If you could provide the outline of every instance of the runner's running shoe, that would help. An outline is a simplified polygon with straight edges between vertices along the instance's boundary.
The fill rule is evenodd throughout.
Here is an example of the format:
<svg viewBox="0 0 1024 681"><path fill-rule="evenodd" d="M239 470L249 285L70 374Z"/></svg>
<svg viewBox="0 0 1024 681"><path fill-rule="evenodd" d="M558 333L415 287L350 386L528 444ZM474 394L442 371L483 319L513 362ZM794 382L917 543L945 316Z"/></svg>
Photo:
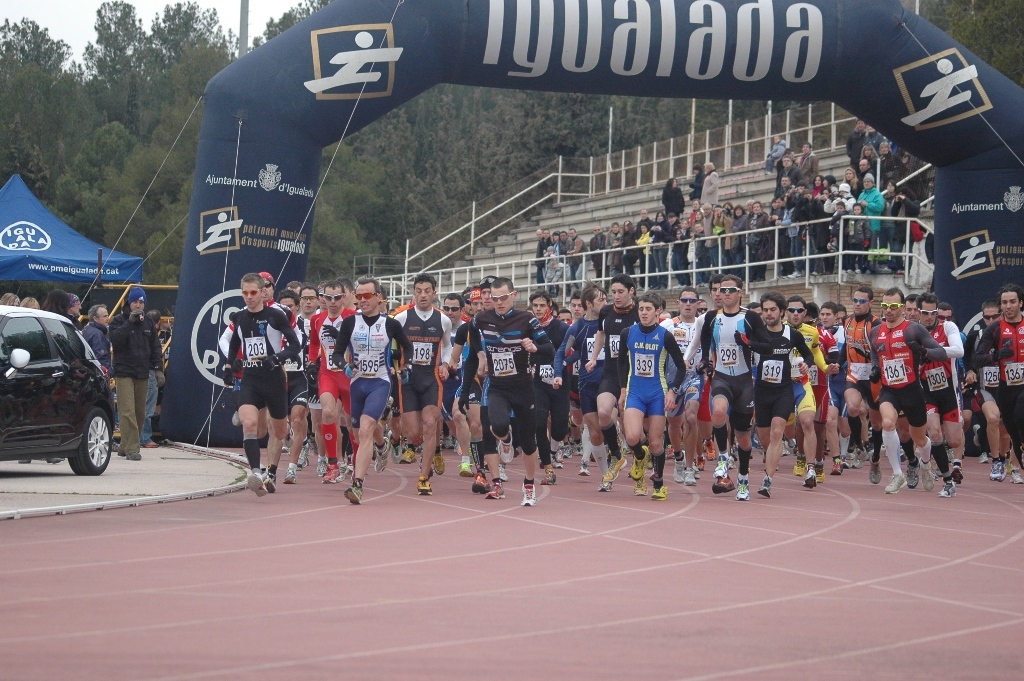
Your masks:
<svg viewBox="0 0 1024 681"><path fill-rule="evenodd" d="M254 492L259 497L264 496L268 491L265 485L263 478L258 471L250 470L247 476L246 483L246 489Z"/></svg>
<svg viewBox="0 0 1024 681"><path fill-rule="evenodd" d="M683 484L688 470L684 459L677 459L674 463L674 472L673 479L678 484Z"/></svg>
<svg viewBox="0 0 1024 681"><path fill-rule="evenodd" d="M419 476L417 483L417 490L420 495L432 495L432 490L430 482L429 477Z"/></svg>
<svg viewBox="0 0 1024 681"><path fill-rule="evenodd" d="M810 489L814 489L817 484L817 480L814 468L813 467L806 469L803 481L803 487Z"/></svg>
<svg viewBox="0 0 1024 681"><path fill-rule="evenodd" d="M908 465L906 476L906 480L907 486L911 489L916 489L920 481L920 460L917 465L911 466Z"/></svg>
<svg viewBox="0 0 1024 681"><path fill-rule="evenodd" d="M501 482L508 482L508 477L506 472L505 463L499 463L499 478Z"/></svg>
<svg viewBox="0 0 1024 681"><path fill-rule="evenodd" d="M434 454L433 461L433 471L438 475L443 475L445 471L445 461L442 453L439 451Z"/></svg>
<svg viewBox="0 0 1024 681"><path fill-rule="evenodd" d="M941 498L951 498L956 496L956 491L957 485L953 480L948 480L944 482L943 487L937 495Z"/></svg>
<svg viewBox="0 0 1024 681"><path fill-rule="evenodd" d="M817 460L814 464L814 468L816 479L817 484L824 484L825 480L824 466L824 462L817 462Z"/></svg>
<svg viewBox="0 0 1024 681"><path fill-rule="evenodd" d="M953 463L951 474L952 472L952 481L959 485L961 482L962 484L963 476L961 462L958 461Z"/></svg>
<svg viewBox="0 0 1024 681"><path fill-rule="evenodd" d="M714 472L714 476L716 479L727 478L728 476L728 463L725 458L721 458L718 462L716 468Z"/></svg>
<svg viewBox="0 0 1024 681"><path fill-rule="evenodd" d="M556 485L556 475L553 466L550 465L544 468L545 474L545 478L541 481L541 485Z"/></svg>
<svg viewBox="0 0 1024 681"><path fill-rule="evenodd" d="M317 476L323 478L327 471L327 456L318 456L317 463Z"/></svg>
<svg viewBox="0 0 1024 681"><path fill-rule="evenodd" d="M889 483L885 489L885 494L895 494L908 484L905 476L901 473L894 473Z"/></svg>
<svg viewBox="0 0 1024 681"><path fill-rule="evenodd" d="M651 495L651 499L655 501L663 501L667 500L667 488L664 484L660 487L654 489Z"/></svg>
<svg viewBox="0 0 1024 681"><path fill-rule="evenodd" d="M626 458L621 456L617 457L612 456L608 470L604 476L604 481L612 481L616 480L620 471L625 466Z"/></svg>
<svg viewBox="0 0 1024 681"><path fill-rule="evenodd" d="M750 499L749 488L748 482L745 480L741 480L738 484L736 496L736 501L747 501Z"/></svg>
<svg viewBox="0 0 1024 681"><path fill-rule="evenodd" d="M843 463L841 457L833 457L833 463L832 470L830 474L834 476L842 475L843 469Z"/></svg>
<svg viewBox="0 0 1024 681"><path fill-rule="evenodd" d="M605 479L599 487L598 490L600 492L612 492L613 481L611 480Z"/></svg>
<svg viewBox="0 0 1024 681"><path fill-rule="evenodd" d="M299 470L303 469L307 466L309 462L310 444L308 440L307 440L300 451L299 460L298 458L297 467Z"/></svg>
<svg viewBox="0 0 1024 681"><path fill-rule="evenodd" d="M473 477L472 464L469 461L460 463L460 471L459 473L460 477Z"/></svg>
<svg viewBox="0 0 1024 681"><path fill-rule="evenodd" d="M712 487L713 493L720 494L730 492L736 488L735 483L726 475L723 477L717 477Z"/></svg>
<svg viewBox="0 0 1024 681"><path fill-rule="evenodd" d="M504 440L497 440L497 452L502 463L505 464L510 463L514 457L514 447L511 440L511 436Z"/></svg>
<svg viewBox="0 0 1024 681"><path fill-rule="evenodd" d="M500 480L497 482L492 484L490 488L485 495L484 499L501 499L505 498L503 486Z"/></svg>
<svg viewBox="0 0 1024 681"><path fill-rule="evenodd" d="M920 474L922 485L926 491L931 491L933 490L936 478L935 474L933 470L931 461L926 462L922 462Z"/></svg>
<svg viewBox="0 0 1024 681"><path fill-rule="evenodd" d="M642 449L644 456L638 459L634 454L634 460L628 476L635 481L643 478L647 462L651 460L650 451L648 446L644 445Z"/></svg>
<svg viewBox="0 0 1024 681"><path fill-rule="evenodd" d="M981 464L989 463L991 459L990 455L986 452L981 452L978 458L978 463Z"/></svg>
<svg viewBox="0 0 1024 681"><path fill-rule="evenodd" d="M1005 480L1007 473L1007 460L1002 458L999 462L999 473L997 481L1001 482Z"/></svg>
<svg viewBox="0 0 1024 681"><path fill-rule="evenodd" d="M1017 469L1015 467L1011 473L1011 482L1014 484L1024 484L1024 477L1022 477L1020 471Z"/></svg>
<svg viewBox="0 0 1024 681"><path fill-rule="evenodd" d="M990 473L990 477L989 475L991 481L1001 481L1001 461L998 459L993 459L991 464ZM1005 474L1002 476L1005 477Z"/></svg>
<svg viewBox="0 0 1024 681"><path fill-rule="evenodd" d="M488 482L483 473L478 471L476 474L472 487L472 491L477 494L485 494L488 490Z"/></svg>
<svg viewBox="0 0 1024 681"><path fill-rule="evenodd" d="M378 449L375 443L373 455L374 463L374 470L378 472L383 472L386 468L388 462L387 445Z"/></svg>
<svg viewBox="0 0 1024 681"><path fill-rule="evenodd" d="M361 504L363 493L362 485L356 485L354 484L345 491L345 496L353 505L357 505Z"/></svg>
<svg viewBox="0 0 1024 681"><path fill-rule="evenodd" d="M772 482L771 478L766 475L763 479L761 486L758 491L758 494L767 498L771 498L771 490Z"/></svg>
<svg viewBox="0 0 1024 681"><path fill-rule="evenodd" d="M524 484L522 489L523 493L523 498L520 506L536 506L537 500L535 486L532 484Z"/></svg>
<svg viewBox="0 0 1024 681"><path fill-rule="evenodd" d="M274 473L266 472L263 477L264 477L264 484L268 493L272 493L276 492L276 474Z"/></svg>
<svg viewBox="0 0 1024 681"><path fill-rule="evenodd" d="M697 469L701 471L705 470L706 462L716 460L718 455L715 448L714 443L712 439L707 439L702 441L702 448L698 451L696 461Z"/></svg>
<svg viewBox="0 0 1024 681"><path fill-rule="evenodd" d="M296 484L297 480L296 469L289 468L287 472L284 480L284 484Z"/></svg>
<svg viewBox="0 0 1024 681"><path fill-rule="evenodd" d="M793 471L794 475L798 477L802 477L806 474L807 470L807 463L806 458L802 455L798 455L795 463Z"/></svg>
<svg viewBox="0 0 1024 681"><path fill-rule="evenodd" d="M697 479L695 469L691 468L686 468L684 474L682 484L685 486L695 486L697 483Z"/></svg>
<svg viewBox="0 0 1024 681"><path fill-rule="evenodd" d="M872 484L879 484L881 479L881 475L880 470L879 463L875 462L870 463L869 480Z"/></svg>
<svg viewBox="0 0 1024 681"><path fill-rule="evenodd" d="M585 461L581 461L580 466L578 473L579 476L588 476L590 475L588 462L584 460Z"/></svg>
<svg viewBox="0 0 1024 681"><path fill-rule="evenodd" d="M648 492L648 489L646 481L646 477L641 473L640 479L635 481L634 494L636 496L647 496Z"/></svg>
<svg viewBox="0 0 1024 681"><path fill-rule="evenodd" d="M322 481L324 484L337 483L344 479L338 463L327 465L327 469Z"/></svg>

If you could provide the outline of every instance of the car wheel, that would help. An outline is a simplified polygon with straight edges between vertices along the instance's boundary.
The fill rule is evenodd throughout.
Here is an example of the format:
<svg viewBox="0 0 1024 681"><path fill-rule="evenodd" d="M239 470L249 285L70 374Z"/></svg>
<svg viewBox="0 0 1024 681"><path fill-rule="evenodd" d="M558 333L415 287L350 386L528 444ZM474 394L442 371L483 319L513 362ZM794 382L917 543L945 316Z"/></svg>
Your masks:
<svg viewBox="0 0 1024 681"><path fill-rule="evenodd" d="M112 437L109 419L104 411L99 408L94 408L88 415L79 448L78 457L68 458L72 469L76 474L94 476L102 474L106 469L110 461Z"/></svg>

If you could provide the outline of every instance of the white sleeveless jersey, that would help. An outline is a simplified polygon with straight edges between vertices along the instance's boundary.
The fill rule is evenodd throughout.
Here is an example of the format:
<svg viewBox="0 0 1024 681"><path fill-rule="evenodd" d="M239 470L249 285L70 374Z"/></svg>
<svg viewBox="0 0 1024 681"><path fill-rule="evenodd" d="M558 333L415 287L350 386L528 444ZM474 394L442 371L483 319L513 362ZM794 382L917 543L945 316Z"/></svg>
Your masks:
<svg viewBox="0 0 1024 681"><path fill-rule="evenodd" d="M739 346L735 339L736 331L746 334L746 309L741 307L738 313L730 315L718 310L712 321L712 343L716 354L715 371L725 375L738 376L751 373L743 347Z"/></svg>
<svg viewBox="0 0 1024 681"><path fill-rule="evenodd" d="M372 326L368 325L362 315L356 315L355 325L349 345L353 364L355 368L353 380L364 378L377 378L390 381L391 353L391 339L386 332L386 322L388 318L382 314Z"/></svg>
<svg viewBox="0 0 1024 681"><path fill-rule="evenodd" d="M686 356L687 351L691 344L695 344L697 348L695 355L687 361L687 370L692 370L702 359L702 354L700 349L699 326L696 319L692 322L686 322L677 316L661 322L661 326L667 329L673 336L682 353Z"/></svg>

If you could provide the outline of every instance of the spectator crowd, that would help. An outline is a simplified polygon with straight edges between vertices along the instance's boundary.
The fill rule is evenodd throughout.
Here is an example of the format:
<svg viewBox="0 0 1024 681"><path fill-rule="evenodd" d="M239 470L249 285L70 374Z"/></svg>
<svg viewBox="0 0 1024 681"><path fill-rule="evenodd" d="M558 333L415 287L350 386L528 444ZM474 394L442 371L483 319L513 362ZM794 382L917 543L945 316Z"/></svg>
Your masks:
<svg viewBox="0 0 1024 681"><path fill-rule="evenodd" d="M665 289L672 285L706 286L713 271L744 275L742 266L750 264L750 281L764 281L768 263L787 258L797 259L776 263L775 278L803 278L808 261L813 275L844 273L875 274L903 274L907 265L905 254L918 243L929 263L932 259L930 237L917 223L885 218L915 218L920 215L921 202L929 188L924 173L914 176L922 162L896 147L873 128L858 120L845 145L850 163L840 178L819 172L819 159L809 141L794 150L778 135L774 136L764 163L765 173L775 175L775 190L770 201L723 202L721 180L714 163L694 164L686 195L677 178L669 179L662 190L661 209L652 217L647 209L641 209L638 218L612 222L609 227L595 226L588 241L574 230L537 229L536 280L554 296L568 297L570 291L580 289L585 278L608 278L620 273L630 274L647 289ZM844 255L801 260L807 256L821 256L842 250Z"/></svg>

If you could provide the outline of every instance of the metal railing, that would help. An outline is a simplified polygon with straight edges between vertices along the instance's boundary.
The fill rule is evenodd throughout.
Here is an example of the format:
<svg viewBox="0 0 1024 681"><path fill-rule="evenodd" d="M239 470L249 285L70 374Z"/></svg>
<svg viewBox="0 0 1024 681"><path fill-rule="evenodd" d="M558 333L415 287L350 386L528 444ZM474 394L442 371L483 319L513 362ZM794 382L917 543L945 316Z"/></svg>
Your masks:
<svg viewBox="0 0 1024 681"><path fill-rule="evenodd" d="M537 260L532 258L508 262L428 270L438 281L440 293L457 292L476 285L485 276L503 276L511 279L516 289L524 292L543 287L553 289L555 298L565 303L571 291L581 289L588 281L608 286L610 279L621 270L610 265L614 257L634 253L637 257L635 265L620 268L632 275L639 289L665 290L683 285L705 283L714 272L736 273L749 283L799 283L801 278L805 287L824 282L842 284L854 277L843 265L854 264L857 269L875 267L881 258L903 261L903 282L909 288L924 288L931 279L932 266L924 255L923 242L913 242L910 223L917 222L927 234L933 231L931 225L919 218L853 215L843 215L839 222L839 235L830 235L836 249L819 253L810 251L811 238L799 236L798 254L781 252L782 236L789 228L807 234L806 228L832 222L829 218L725 234L690 238L665 244L652 244L583 252L578 257L582 259L578 272L554 282L537 283ZM884 254L867 250L846 238L846 224L854 220L878 221L884 223L904 223L903 250ZM408 288L408 277L388 277L381 280L391 300L405 298ZM749 236L755 235L773 240L771 257L765 259L750 251ZM741 263L725 256L722 247L728 237L743 239ZM708 247L708 256L695 257L700 242ZM595 270L592 256L601 256L601 271ZM563 268L568 269L567 259L574 256L557 256ZM783 276L790 264L799 277ZM666 267L662 270L658 264L664 260ZM673 266L685 260L685 267Z"/></svg>
<svg viewBox="0 0 1024 681"><path fill-rule="evenodd" d="M471 206L415 238L423 247L407 240L404 273L429 270L465 255L473 256L480 241L507 228L530 211L548 204L557 204L568 198L587 198L612 192L661 184L683 169L682 185L695 162L713 162L718 170L764 167L773 135L779 134L789 147L808 141L820 151L834 151L843 147L857 119L830 102L817 103L772 114L770 101L765 117L737 122L731 121L725 126L587 159L561 157L506 189L474 202ZM898 187L932 169L929 164L915 170L900 181ZM880 160L876 166L876 175L881 176ZM457 239L458 246L450 248L451 239ZM932 202L928 197L921 206Z"/></svg>
<svg viewBox="0 0 1024 681"><path fill-rule="evenodd" d="M749 167L764 166L771 149L771 138L779 134L788 145L795 144L797 148L805 142L810 142L817 151L832 151L845 146L846 138L856 123L856 117L828 102L819 102L773 114L770 101L765 117L737 122L730 120L726 126L693 133L592 158L590 196L666 182L676 176L683 185L695 163L713 162L718 171Z"/></svg>

